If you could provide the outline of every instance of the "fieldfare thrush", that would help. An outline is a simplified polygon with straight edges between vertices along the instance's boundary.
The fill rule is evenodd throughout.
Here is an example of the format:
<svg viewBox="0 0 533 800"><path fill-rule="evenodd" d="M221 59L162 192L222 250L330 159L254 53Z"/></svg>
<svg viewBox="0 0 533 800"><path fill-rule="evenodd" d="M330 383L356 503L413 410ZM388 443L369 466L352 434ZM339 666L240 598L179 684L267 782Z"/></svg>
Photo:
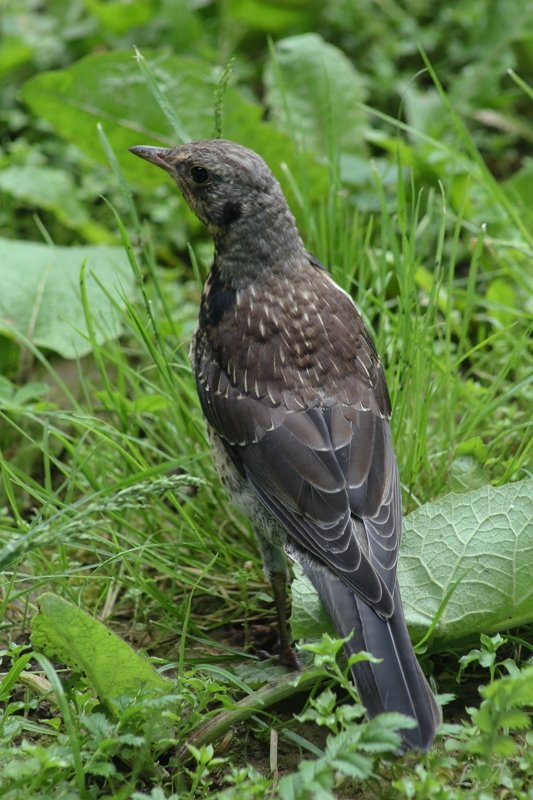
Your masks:
<svg viewBox="0 0 533 800"><path fill-rule="evenodd" d="M140 146L130 148L134 154L166 170L173 177L191 209L207 227L216 244L214 262L202 294L198 326L191 349L198 394L207 423L215 462L225 487L238 509L251 519L258 538L266 575L271 581L279 618L281 659L294 664L285 615L286 555L298 562L315 587L340 637L350 637L345 648L348 654L367 650L382 662L354 664L352 672L361 700L370 717L384 711L402 712L416 720L416 728L401 730L404 749L429 749L440 721L440 710L413 652L404 617L396 573L402 518L400 484L389 424L391 408L385 378L374 345L350 296L337 286L318 260L306 251L280 186L265 162L254 152L228 140L204 140L172 148Z"/></svg>

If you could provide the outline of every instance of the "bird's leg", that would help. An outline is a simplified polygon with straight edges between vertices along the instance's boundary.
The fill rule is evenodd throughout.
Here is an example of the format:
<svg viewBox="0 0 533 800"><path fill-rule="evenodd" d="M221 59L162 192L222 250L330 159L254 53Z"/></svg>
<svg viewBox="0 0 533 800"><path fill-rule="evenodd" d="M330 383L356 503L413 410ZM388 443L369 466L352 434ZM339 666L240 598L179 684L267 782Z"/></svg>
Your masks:
<svg viewBox="0 0 533 800"><path fill-rule="evenodd" d="M287 620L286 592L287 580L289 576L286 557L281 541L277 541L275 534L270 528L267 535L256 529L261 551L262 559L266 575L271 584L278 621L279 639L279 659L280 663L293 669L300 669L300 663L297 655L291 645L291 640Z"/></svg>
<svg viewBox="0 0 533 800"><path fill-rule="evenodd" d="M299 669L301 666L297 655L292 646L287 620L286 592L287 576L286 571L279 571L271 574L270 578L278 620L279 636L279 659L280 663L293 669Z"/></svg>

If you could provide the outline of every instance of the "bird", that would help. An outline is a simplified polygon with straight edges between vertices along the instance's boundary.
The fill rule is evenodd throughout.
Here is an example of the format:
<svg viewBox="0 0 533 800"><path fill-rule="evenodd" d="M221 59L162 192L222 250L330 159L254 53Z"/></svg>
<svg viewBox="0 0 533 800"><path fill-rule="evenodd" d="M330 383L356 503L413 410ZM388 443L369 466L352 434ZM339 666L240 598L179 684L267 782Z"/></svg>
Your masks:
<svg viewBox="0 0 533 800"><path fill-rule="evenodd" d="M175 181L189 207L207 228L214 241L214 260L202 292L197 328L191 346L191 360L214 461L223 485L237 509L251 520L259 545L265 573L271 584L279 623L280 662L293 666L297 664L287 624L286 593L290 561L297 561L319 595L348 654L369 651L380 663L360 661L351 667L356 689L370 719L381 712L400 712L414 719L414 727L401 728L402 750L429 750L441 720L440 708L418 662L408 634L396 573L402 523L401 489L390 427L391 406L383 368L361 314L349 294L337 285L320 261L307 251L279 182L261 156L240 144L225 139L205 139L172 147L134 146L128 149L135 155L165 170Z"/></svg>

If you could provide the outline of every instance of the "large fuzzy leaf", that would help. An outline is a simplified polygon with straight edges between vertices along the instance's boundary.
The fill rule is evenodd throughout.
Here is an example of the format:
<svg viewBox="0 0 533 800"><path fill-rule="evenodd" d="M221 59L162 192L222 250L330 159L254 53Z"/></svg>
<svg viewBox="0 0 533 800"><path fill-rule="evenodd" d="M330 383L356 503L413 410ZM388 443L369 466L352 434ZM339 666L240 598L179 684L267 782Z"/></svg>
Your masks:
<svg viewBox="0 0 533 800"><path fill-rule="evenodd" d="M128 180L153 186L161 183L161 177L155 170L146 168L127 151L130 146L138 144L158 144L167 146L179 143L170 123L154 98L130 51L88 55L66 69L43 73L32 78L24 85L23 98L36 114L48 120L60 134L95 159L102 161L106 159L98 141L97 123L101 123ZM152 51L145 55L157 85L178 119L181 127L191 140L213 137L214 117L214 100L219 78L219 72L205 61L183 56L176 56ZM237 89L229 87L225 94L223 110L223 135L255 150L263 156L280 179L285 180L285 163L293 175L298 173L295 148L289 137L262 119L264 111L260 105L245 99ZM308 157L305 162L310 194L324 191L325 170Z"/></svg>
<svg viewBox="0 0 533 800"><path fill-rule="evenodd" d="M365 153L364 132L367 125L366 113L361 106L365 93L361 77L344 53L315 33L307 33L279 40L265 70L266 98L273 118L279 127L298 136L302 144L315 149L325 155L338 151L342 154L360 155Z"/></svg>
<svg viewBox="0 0 533 800"><path fill-rule="evenodd" d="M414 639L418 639L427 631L444 598L450 595L434 634L436 645L510 628L533 622L533 480L529 479L500 487L486 486L468 493L450 494L435 502L424 505L405 519L398 573L407 621ZM291 622L295 638L319 636L328 624L320 603L309 582L299 573L293 584L293 613Z"/></svg>
<svg viewBox="0 0 533 800"><path fill-rule="evenodd" d="M103 702L113 708L114 701L124 696L134 696L141 692L145 694L163 694L169 691L171 684L159 675L144 656L138 653L103 624L73 604L52 593L44 593L39 600L40 613L33 618L31 639L34 649L59 660L74 670L84 674Z"/></svg>
<svg viewBox="0 0 533 800"><path fill-rule="evenodd" d="M90 212L78 198L74 179L66 170L30 164L8 166L0 172L0 193L5 193L30 206L50 210L65 226L79 231L87 240L102 243L113 242L113 236L108 230L91 219Z"/></svg>
<svg viewBox="0 0 533 800"><path fill-rule="evenodd" d="M81 267L86 263L85 280L88 303L94 329L95 339L99 343L115 338L121 333L121 323L115 306L123 306L123 296L131 293L133 286L133 275L124 249L116 247L53 247L35 243L0 239L0 333L10 336L21 334L39 347L54 351L66 358L79 357L89 352L92 347L85 320L80 288Z"/></svg>

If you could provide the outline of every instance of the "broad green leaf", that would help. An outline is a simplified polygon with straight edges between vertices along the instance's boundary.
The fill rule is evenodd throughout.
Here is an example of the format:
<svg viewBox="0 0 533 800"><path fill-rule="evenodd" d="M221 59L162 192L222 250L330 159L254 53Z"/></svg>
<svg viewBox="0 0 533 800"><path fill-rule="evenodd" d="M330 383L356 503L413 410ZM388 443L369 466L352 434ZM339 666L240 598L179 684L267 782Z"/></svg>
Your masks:
<svg viewBox="0 0 533 800"><path fill-rule="evenodd" d="M284 2L272 2L272 0L233 0L228 4L226 13L239 23L244 23L253 29L262 30L271 34L278 33L296 25L301 28L312 27L315 17L315 12L318 5L317 0L284 0Z"/></svg>
<svg viewBox="0 0 533 800"><path fill-rule="evenodd" d="M105 29L116 34L124 33L134 27L145 25L152 19L154 12L154 0L130 0L126 3L122 0L108 0L104 2L100 0L84 0L85 5Z"/></svg>
<svg viewBox="0 0 533 800"><path fill-rule="evenodd" d="M92 54L65 69L39 74L24 85L23 98L35 113L44 118L66 139L73 142L94 159L104 161L105 156L98 139L96 125L100 122L128 180L152 186L162 183L160 172L142 163L127 151L130 146L138 144L158 144L166 146L178 143L170 124L150 92L131 52L117 52L109 54ZM143 53L159 87L178 117L181 125L193 140L212 137L214 121L214 97L220 71L208 63L189 57L147 52ZM293 144L287 136L262 119L263 111L261 106L245 100L236 89L229 87L224 97L223 114L223 135L255 150L262 155L279 178L287 186L283 164L287 164L293 175L300 173ZM308 157L305 162L310 195L322 192L325 186L325 170Z"/></svg>
<svg viewBox="0 0 533 800"><path fill-rule="evenodd" d="M468 491L479 488L486 485L489 478L488 470L485 468L484 464L469 454L459 454L453 460L450 465L448 478L450 489L454 492L459 492Z"/></svg>
<svg viewBox="0 0 533 800"><path fill-rule="evenodd" d="M297 136L303 146L312 148L325 155L337 151L346 154L361 154L365 152L364 135L367 125L366 112L360 107L365 95L362 80L352 63L340 49L328 43L319 34L308 33L279 40L276 44L274 56L270 57L265 70L266 98L273 120L284 130Z"/></svg>
<svg viewBox="0 0 533 800"><path fill-rule="evenodd" d="M108 54L94 54L87 56L65 69L42 73L32 78L24 85L23 98L35 113L47 119L64 138L72 142L93 158L103 162L105 157L98 138L96 128L98 121L103 125L107 138L124 167L127 178L154 183L155 176L148 177L153 171L140 170L127 150L132 144L157 143L167 146L174 143L170 126L148 90L131 52L116 52ZM215 86L214 75L209 75L204 64L189 58L174 58L149 54L148 58L162 90L172 97L174 107L191 136L198 138L208 135L211 119L210 106Z"/></svg>
<svg viewBox="0 0 533 800"><path fill-rule="evenodd" d="M420 90L413 84L409 84L402 89L402 96L404 104L406 121L415 131L438 137L442 135L442 131L446 129L448 123L446 110L443 105L437 91L431 87Z"/></svg>
<svg viewBox="0 0 533 800"><path fill-rule="evenodd" d="M500 278L495 278L488 285L485 297L489 305L489 312L490 317L498 322L503 327L510 325L515 321L516 317L517 300L515 291L510 282Z"/></svg>
<svg viewBox="0 0 533 800"><path fill-rule="evenodd" d="M448 642L527 624L533 620L533 481L529 479L499 487L486 486L471 492L449 495L433 503L426 504L405 518L403 538L398 569L398 575L407 622L414 639L419 639L427 631L444 597L457 583L434 633L435 641ZM295 638L315 638L332 627L312 586L297 566L293 586L293 602L291 625Z"/></svg>
<svg viewBox="0 0 533 800"><path fill-rule="evenodd" d="M133 287L133 275L124 250L117 247L54 247L41 244L0 239L0 333L10 336L21 334L39 347L54 351L66 358L80 357L91 350L80 292L80 275L83 264L86 263L86 287L90 312L97 342L101 343L117 337L121 332L121 323L115 306L124 307L123 296L131 295Z"/></svg>
<svg viewBox="0 0 533 800"><path fill-rule="evenodd" d="M531 213L533 206L533 159L525 157L523 166L519 169L508 179L502 184L511 198L519 203Z"/></svg>
<svg viewBox="0 0 533 800"><path fill-rule="evenodd" d="M237 678L251 688L255 689L269 682L277 680L281 678L287 674L287 668L276 662L264 662L246 661L241 664L236 665L233 671Z"/></svg>
<svg viewBox="0 0 533 800"><path fill-rule="evenodd" d="M474 635L508 629L533 621L533 480L529 479L499 487L485 486L472 492L448 495L436 502L424 505L406 518L398 572L406 616L416 638L427 629L437 611L440 602L456 581L460 581L449 601L435 632L437 638L449 641Z"/></svg>
<svg viewBox="0 0 533 800"><path fill-rule="evenodd" d="M30 60L33 54L33 49L27 44L16 37L3 36L2 43L0 50L0 75L7 74L19 65L24 63Z"/></svg>
<svg viewBox="0 0 533 800"><path fill-rule="evenodd" d="M292 568L294 577L291 586L291 610L290 625L292 634L295 639L311 639L320 638L322 634L327 631L334 635L335 633L325 609L321 602L319 597L311 582L304 574L298 563L294 562Z"/></svg>
<svg viewBox="0 0 533 800"><path fill-rule="evenodd" d="M113 701L123 696L135 696L141 691L145 694L163 694L169 691L170 683L159 675L144 656L137 652L100 622L89 615L73 604L52 593L45 593L39 599L40 612L31 621L31 638L33 649L64 662L70 669L83 673L102 701L113 708Z"/></svg>
<svg viewBox="0 0 533 800"><path fill-rule="evenodd" d="M70 174L64 170L26 164L7 167L0 172L0 190L34 207L50 210L65 226L80 231L87 240L101 243L114 241L108 230L92 221L85 207L76 195L76 186Z"/></svg>

